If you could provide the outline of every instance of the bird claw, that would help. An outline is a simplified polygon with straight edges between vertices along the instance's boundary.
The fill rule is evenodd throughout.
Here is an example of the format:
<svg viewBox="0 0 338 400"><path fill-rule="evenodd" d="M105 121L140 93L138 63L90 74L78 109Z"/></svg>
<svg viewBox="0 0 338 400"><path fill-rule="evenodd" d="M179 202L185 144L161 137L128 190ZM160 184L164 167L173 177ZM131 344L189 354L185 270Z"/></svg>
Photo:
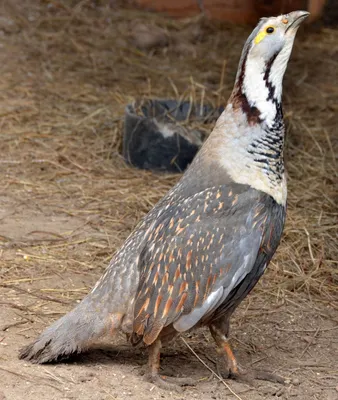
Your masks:
<svg viewBox="0 0 338 400"><path fill-rule="evenodd" d="M197 382L190 378L182 378L172 377L155 374L149 374L145 376L147 381L152 383L162 389L176 392L181 393L183 392L183 387L188 386L195 386Z"/></svg>
<svg viewBox="0 0 338 400"><path fill-rule="evenodd" d="M254 370L253 373L253 379L268 381L274 383L285 384L286 382L286 380L282 377L276 374L261 370Z"/></svg>
<svg viewBox="0 0 338 400"><path fill-rule="evenodd" d="M261 380L268 381L274 383L285 384L285 379L280 376L270 372L261 370L256 370L248 371L239 366L238 365L236 371L231 368L226 368L226 372L219 373L223 378L228 379L232 379L246 383L252 386L255 386L255 380Z"/></svg>
<svg viewBox="0 0 338 400"><path fill-rule="evenodd" d="M253 377L240 367L237 367L235 371L231 368L222 368L222 372L221 372L219 367L217 367L218 373L221 376L225 379L231 379L239 381L253 385Z"/></svg>

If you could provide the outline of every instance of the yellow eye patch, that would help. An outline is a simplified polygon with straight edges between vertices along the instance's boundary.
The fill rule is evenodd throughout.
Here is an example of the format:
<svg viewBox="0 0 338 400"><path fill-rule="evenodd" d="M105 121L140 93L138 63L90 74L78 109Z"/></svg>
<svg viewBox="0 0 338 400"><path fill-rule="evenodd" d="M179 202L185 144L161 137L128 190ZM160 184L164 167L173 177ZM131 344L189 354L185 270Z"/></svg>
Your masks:
<svg viewBox="0 0 338 400"><path fill-rule="evenodd" d="M254 40L255 44L257 44L261 42L267 34L265 30L264 30L260 32L259 32L255 38Z"/></svg>
<svg viewBox="0 0 338 400"><path fill-rule="evenodd" d="M254 40L255 44L257 44L261 42L267 34L272 34L275 30L276 29L272 26L268 26L266 29L258 33Z"/></svg>

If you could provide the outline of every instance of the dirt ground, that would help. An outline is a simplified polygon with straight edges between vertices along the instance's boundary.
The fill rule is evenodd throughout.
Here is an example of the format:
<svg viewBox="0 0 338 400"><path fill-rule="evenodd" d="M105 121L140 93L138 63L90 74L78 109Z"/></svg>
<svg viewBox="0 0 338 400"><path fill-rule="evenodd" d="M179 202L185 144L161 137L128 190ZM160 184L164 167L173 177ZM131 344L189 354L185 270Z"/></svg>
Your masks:
<svg viewBox="0 0 338 400"><path fill-rule="evenodd" d="M288 126L287 165L289 173L289 202L288 219L282 244L267 273L236 313L232 322L232 342L241 363L248 368L269 370L287 378L286 386L257 381L254 386L228 380L221 382L199 360L197 356L216 374L222 374L222 363L208 332L203 330L179 338L163 351L162 372L169 375L190 376L200 380L196 387L189 387L182 394L166 392L144 381L142 376L147 360L146 349L132 349L121 336L97 344L94 349L65 363L50 365L34 365L17 359L18 351L54 320L72 308L89 290L103 271L110 258L138 221L179 177L136 170L125 165L120 155L124 107L137 96L202 98L215 104L225 102L230 93L242 45L251 27L220 26L197 18L186 21L175 21L134 10L123 10L113 1L2 1L0 5L0 383L0 400L103 399L228 399L261 400L265 399L328 400L338 399L337 192L335 153L337 149L337 100L338 32L324 27L308 28L300 32L288 70L285 85L285 114ZM161 27L162 46L141 44L136 24Z"/></svg>

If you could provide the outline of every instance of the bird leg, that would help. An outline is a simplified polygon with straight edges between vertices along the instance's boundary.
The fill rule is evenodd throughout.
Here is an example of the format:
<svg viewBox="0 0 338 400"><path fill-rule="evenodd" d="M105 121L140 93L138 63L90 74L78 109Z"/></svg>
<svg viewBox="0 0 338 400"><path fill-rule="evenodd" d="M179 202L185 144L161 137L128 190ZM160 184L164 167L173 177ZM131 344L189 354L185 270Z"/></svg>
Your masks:
<svg viewBox="0 0 338 400"><path fill-rule="evenodd" d="M149 372L146 376L146 378L149 382L153 383L162 389L180 392L182 391L182 386L192 386L196 384L196 382L189 378L180 378L164 376L159 374L160 366L160 356L161 342L158 338L154 343L149 346Z"/></svg>
<svg viewBox="0 0 338 400"><path fill-rule="evenodd" d="M232 349L228 340L227 336L220 331L215 325L210 325L210 331L218 347L219 352L224 356L226 362L226 366L228 374L228 377L232 377L239 376L241 369L238 364L237 360L233 353Z"/></svg>
<svg viewBox="0 0 338 400"><path fill-rule="evenodd" d="M220 331L218 326L212 325L211 324L210 329L211 333L219 349L220 353L224 355L226 362L228 378L230 378L246 382L247 383L253 384L255 379L260 380L270 381L271 382L284 384L285 380L281 377L272 373L265 371L257 370L253 370L249 372L243 369L238 363L236 358L233 353L232 349L228 340L227 336ZM226 333L228 333L229 326L227 322L227 325Z"/></svg>

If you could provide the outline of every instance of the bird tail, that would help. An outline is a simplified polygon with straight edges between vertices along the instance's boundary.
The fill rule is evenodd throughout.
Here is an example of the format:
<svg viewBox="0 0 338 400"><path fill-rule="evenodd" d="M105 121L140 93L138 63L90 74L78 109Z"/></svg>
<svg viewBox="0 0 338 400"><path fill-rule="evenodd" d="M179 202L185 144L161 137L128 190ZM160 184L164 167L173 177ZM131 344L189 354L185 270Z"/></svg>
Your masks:
<svg viewBox="0 0 338 400"><path fill-rule="evenodd" d="M91 292L73 310L55 322L49 327L33 342L20 350L19 357L21 359L29 360L35 363L43 363L60 360L72 354L81 352L87 349L92 341L100 337L117 326L114 327L114 316L110 314L107 308L101 307L94 300Z"/></svg>
<svg viewBox="0 0 338 400"><path fill-rule="evenodd" d="M84 351L97 339L108 333L112 333L120 328L127 334L131 329L131 324L128 316L132 315L133 302L131 301L135 296L138 285L139 277L136 261L139 253L139 246L135 246L135 241L129 239L112 260L105 272L88 295L72 310L49 327L33 342L19 351L19 358L36 363L43 363L61 360L72 354Z"/></svg>

